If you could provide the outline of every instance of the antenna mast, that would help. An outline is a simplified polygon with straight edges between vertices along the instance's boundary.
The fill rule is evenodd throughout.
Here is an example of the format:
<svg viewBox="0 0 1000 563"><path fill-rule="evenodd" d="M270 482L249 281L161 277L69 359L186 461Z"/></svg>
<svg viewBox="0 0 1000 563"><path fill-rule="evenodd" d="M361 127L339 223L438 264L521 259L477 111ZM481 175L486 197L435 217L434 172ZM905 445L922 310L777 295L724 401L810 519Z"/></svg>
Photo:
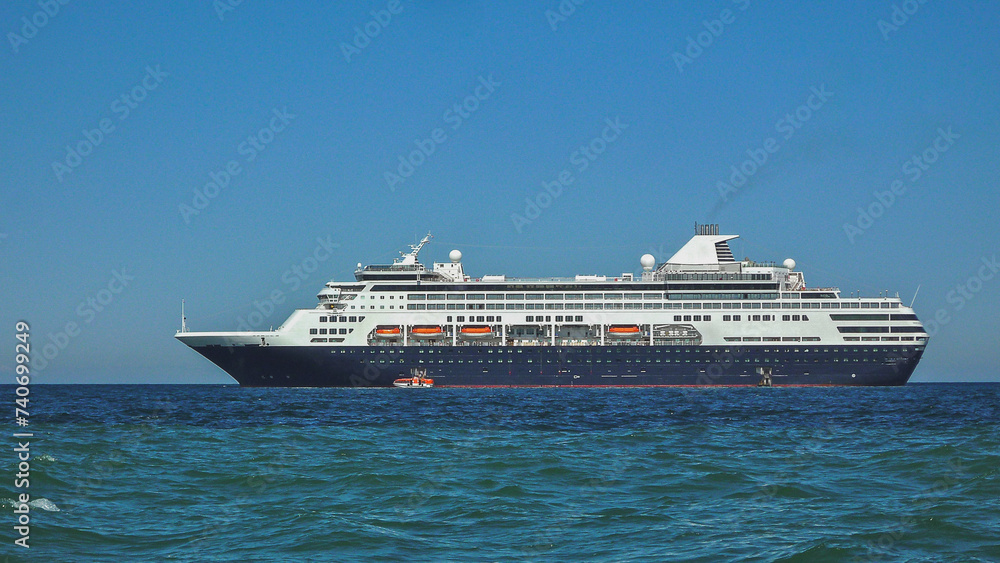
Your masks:
<svg viewBox="0 0 1000 563"><path fill-rule="evenodd" d="M429 233L418 243L409 245L412 250L408 253L404 253L400 250L401 257L394 260L394 264L401 265L412 265L417 264L418 255L423 246L429 242L432 237L431 233Z"/></svg>

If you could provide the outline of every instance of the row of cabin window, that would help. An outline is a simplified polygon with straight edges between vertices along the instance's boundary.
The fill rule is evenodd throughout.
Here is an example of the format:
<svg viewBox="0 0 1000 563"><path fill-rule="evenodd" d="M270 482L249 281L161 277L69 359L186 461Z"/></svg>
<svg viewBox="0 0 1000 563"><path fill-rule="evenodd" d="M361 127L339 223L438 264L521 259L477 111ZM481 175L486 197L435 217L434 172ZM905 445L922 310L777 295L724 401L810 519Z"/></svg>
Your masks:
<svg viewBox="0 0 1000 563"><path fill-rule="evenodd" d="M677 300L706 298L711 299L743 299L745 294L750 299L777 299L778 295L774 293L754 293L737 292L733 293L669 293L665 298L663 293L619 293L571 294L444 294L437 293L427 294L407 294L407 300L420 301L429 300L451 301L502 300L544 300L548 301L579 300L595 301L640 300Z"/></svg>
<svg viewBox="0 0 1000 563"><path fill-rule="evenodd" d="M319 316L319 322L361 322L366 318L363 316L328 316Z"/></svg>
<svg viewBox="0 0 1000 563"><path fill-rule="evenodd" d="M759 281L769 281L773 279L772 274L666 274L665 279L669 281L679 281L690 280L705 281L728 280Z"/></svg>
<svg viewBox="0 0 1000 563"><path fill-rule="evenodd" d="M745 303L678 303L624 303L586 303L586 309L599 309L603 308L614 309L662 309L690 309L880 309L900 308L898 302L863 302L769 303ZM581 309L583 304L542 304L529 304L525 307L531 309ZM443 304L434 306L428 304L426 309L484 309L484 304L454 304L449 303L446 308ZM563 300L563 294L545 294L545 300ZM409 294L408 300L424 300L425 294ZM485 304L485 309L503 309L503 304ZM442 294L428 294L426 300L434 300L446 296ZM463 294L447 296L449 300L463 300ZM423 306L419 304L415 306L411 304L407 309L416 310L423 310ZM688 300L702 298L706 296L683 297ZM637 299L648 294L635 294ZM570 300L572 294L566 294L565 299ZM506 309L514 309L511 304L507 304ZM471 294L464 298L472 300ZM502 298L504 294L496 294ZM628 300L630 294L625 294ZM517 309L524 308L518 305Z"/></svg>
<svg viewBox="0 0 1000 563"><path fill-rule="evenodd" d="M391 347L387 348L373 347L360 349L342 348L330 351L331 353L350 354L390 355L435 354L449 354L454 355L471 354L478 355L483 353L494 354L523 354L527 348L515 347L480 348L464 350L459 347L446 347ZM834 345L833 347L813 348L788 347L782 348L764 348L763 353L777 352L793 353L864 353L875 352L900 353L909 348L891 347L860 348ZM660 352L667 353L702 355L726 353L742 354L755 347L739 348L699 346L668 347L657 347ZM607 346L602 349L604 354L634 354L636 350L624 347ZM540 351L528 349L528 354L534 354ZM592 349L592 353L602 353Z"/></svg>
<svg viewBox="0 0 1000 563"><path fill-rule="evenodd" d="M468 322L502 322L502 316L472 316L471 314L468 318ZM466 322L466 316L460 315L456 317L458 323ZM446 322L453 322L453 317L447 315Z"/></svg>
<svg viewBox="0 0 1000 563"><path fill-rule="evenodd" d="M338 334L345 335L353 332L353 328L347 329L349 328L329 328L331 329L323 328L317 329L315 328L310 329L310 334L314 335L317 334Z"/></svg>
<svg viewBox="0 0 1000 563"><path fill-rule="evenodd" d="M571 357L563 360L547 358L536 362L548 364L579 364L626 363L630 364L655 363L713 363L715 360L695 358L690 359L652 358L608 358L582 359L574 361ZM743 358L742 363L821 363L820 358L767 358L759 359ZM504 358L483 360L479 359L459 360L441 358L437 360L427 360L427 363L489 364L496 363L505 363ZM834 357L830 361L837 363L875 363L884 361L879 358L866 357L856 358L844 358ZM379 359L372 362L381 364L394 363L393 359ZM528 358L525 363L536 363L533 358ZM506 363L514 363L513 358L506 359ZM740 359L736 358L731 363L741 363ZM396 363L404 363L404 359L399 359ZM417 363L425 363L425 360L421 359Z"/></svg>
<svg viewBox="0 0 1000 563"><path fill-rule="evenodd" d="M502 322L502 316L485 316L485 321L483 316L469 316L469 322ZM555 322L583 322L583 316L571 316L555 315ZM525 316L525 322L552 322L552 316ZM458 315L455 322L465 322L466 316ZM447 322L453 322L453 316L446 316Z"/></svg>
<svg viewBox="0 0 1000 563"><path fill-rule="evenodd" d="M555 322L583 322L583 316L571 316L555 315ZM525 322L552 322L552 316L530 316L526 316Z"/></svg>
<svg viewBox="0 0 1000 563"><path fill-rule="evenodd" d="M715 360L696 358L691 359L651 358L609 358L581 359L574 361L571 357L564 360L546 358L540 359L537 363L554 364L580 364L625 363L629 364L670 363L713 363ZM503 359L450 359L441 358L437 360L427 360L426 363L473 364L514 363L513 358ZM810 363L809 358L768 358L758 359L744 358L741 363ZM864 357L858 358L843 358L835 357L830 360L836 363L870 363L883 362L881 358ZM404 359L395 360L391 359L372 360L372 363L384 364L389 363L404 363ZM524 363L530 364L535 363L533 358L528 358ZM812 358L811 363L821 363L820 358ZM737 358L730 363L740 363L741 359ZM426 361L419 358L418 363L422 364Z"/></svg>
<svg viewBox="0 0 1000 563"><path fill-rule="evenodd" d="M747 315L747 320L758 321L768 321L777 320L777 315ZM782 315L782 321L809 321L808 315ZM742 317L741 315L723 315L723 321L741 321ZM676 315L674 320L677 320Z"/></svg>
<svg viewBox="0 0 1000 563"><path fill-rule="evenodd" d="M713 360L691 359L649 358L642 359L622 358L606 359L598 358L575 361L568 359L563 361L548 359L538 361L537 363L553 364L571 364L578 363L582 364L625 363L629 364L672 363L709 363ZM474 364L513 363L513 359L507 359L505 363L503 358L495 360L491 359L461 360L450 359L428 360L427 363L452 364ZM820 363L820 359L796 358L765 358L761 360L747 358L742 360L742 363ZM832 358L832 362L857 363L880 362L879 358L864 358ZM373 363L384 364L394 363L393 359L373 360ZM533 359L527 359L526 363L536 363ZM734 359L732 363L740 363L740 359ZM396 363L404 363L404 359L399 359ZM426 363L422 358L418 363Z"/></svg>
<svg viewBox="0 0 1000 563"><path fill-rule="evenodd" d="M482 304L456 304L412 303L407 305L407 310L650 310L673 309L691 309L695 310L708 309L719 309L721 304L706 304L688 303L682 308L679 303L672 307L668 304L652 303L560 303L494 304L490 303Z"/></svg>
<svg viewBox="0 0 1000 563"><path fill-rule="evenodd" d="M854 342L861 341L926 341L927 337L888 337L884 336L880 337L850 337L847 336L843 337L844 341Z"/></svg>
<svg viewBox="0 0 1000 563"><path fill-rule="evenodd" d="M675 322L688 322L693 321L711 321L711 315L675 315L673 318Z"/></svg>
<svg viewBox="0 0 1000 563"><path fill-rule="evenodd" d="M821 341L821 337L742 337L742 342L800 342L816 342ZM741 337L724 337L725 342L741 342Z"/></svg>

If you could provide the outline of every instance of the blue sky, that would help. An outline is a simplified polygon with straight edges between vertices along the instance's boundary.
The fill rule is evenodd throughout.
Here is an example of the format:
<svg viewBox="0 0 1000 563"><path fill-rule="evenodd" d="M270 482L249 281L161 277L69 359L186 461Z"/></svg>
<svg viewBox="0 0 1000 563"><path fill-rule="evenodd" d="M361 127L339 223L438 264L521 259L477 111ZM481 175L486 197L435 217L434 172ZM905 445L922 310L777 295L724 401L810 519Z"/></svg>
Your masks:
<svg viewBox="0 0 1000 563"><path fill-rule="evenodd" d="M763 261L794 257L810 283L874 295L887 289L909 301L920 286L915 307L922 318L942 321L912 381L1000 380L1000 278L987 265L998 252L1000 100L1000 5L988 2L646 2L448 2L266 3L199 0L164 3L5 2L0 9L0 89L2 93L0 247L4 373L12 372L14 321L29 320L36 351L51 342L50 355L36 382L231 382L227 375L173 339L183 297L193 330L233 330L256 308L269 312L263 324L277 326L296 307L314 307L316 291L329 279L350 279L355 263L385 261L429 230L436 238L422 253L425 262L445 259L450 248L462 249L471 274L564 275L638 270L638 257L649 251L662 261L689 238L694 222L719 222L723 232L741 234L733 253Z"/></svg>

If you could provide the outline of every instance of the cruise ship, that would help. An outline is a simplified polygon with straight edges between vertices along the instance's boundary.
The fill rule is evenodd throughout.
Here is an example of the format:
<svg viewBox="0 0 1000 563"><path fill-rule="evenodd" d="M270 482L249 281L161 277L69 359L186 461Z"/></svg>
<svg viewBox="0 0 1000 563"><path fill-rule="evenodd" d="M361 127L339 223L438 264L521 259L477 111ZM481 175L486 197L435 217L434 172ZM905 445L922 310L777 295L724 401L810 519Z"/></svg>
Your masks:
<svg viewBox="0 0 1000 563"><path fill-rule="evenodd" d="M792 258L780 264L735 259L728 243L739 235L720 235L718 225L695 225L695 235L667 261L658 264L651 254L640 257L641 274L589 275L561 278L514 278L499 274L474 277L464 272L461 251L451 250L447 262L436 262L428 269L418 255L431 238L429 234L390 264L359 265L351 282L328 281L319 293L316 308L295 310L277 330L240 332L191 332L183 321L175 337L221 368L243 386L286 387L392 387L395 380L417 373L434 381L434 387L823 386L904 386L922 356L929 336L911 308L902 304L898 296L846 297L835 287L809 287Z"/></svg>

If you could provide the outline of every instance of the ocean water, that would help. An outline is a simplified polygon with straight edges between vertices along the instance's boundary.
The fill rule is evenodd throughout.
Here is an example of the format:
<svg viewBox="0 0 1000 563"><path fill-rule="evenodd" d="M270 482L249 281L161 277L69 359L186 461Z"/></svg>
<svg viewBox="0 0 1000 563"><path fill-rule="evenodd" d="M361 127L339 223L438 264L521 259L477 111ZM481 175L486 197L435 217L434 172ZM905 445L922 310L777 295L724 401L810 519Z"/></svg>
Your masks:
<svg viewBox="0 0 1000 563"><path fill-rule="evenodd" d="M1000 384L918 384L899 388L398 390L394 389L246 389L233 386L32 386L30 550L14 546L13 481L16 463L12 423L2 461L0 521L5 522L0 558L15 561L883 561L1000 561Z"/></svg>

